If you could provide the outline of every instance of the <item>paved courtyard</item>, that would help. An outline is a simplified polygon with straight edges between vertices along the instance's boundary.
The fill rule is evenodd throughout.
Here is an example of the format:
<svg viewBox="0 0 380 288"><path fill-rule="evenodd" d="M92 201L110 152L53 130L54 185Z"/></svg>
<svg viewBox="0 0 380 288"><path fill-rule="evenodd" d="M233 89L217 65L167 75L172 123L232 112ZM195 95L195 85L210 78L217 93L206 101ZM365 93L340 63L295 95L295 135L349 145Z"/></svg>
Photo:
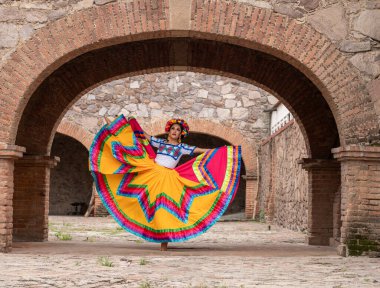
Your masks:
<svg viewBox="0 0 380 288"><path fill-rule="evenodd" d="M42 243L14 243L12 253L0 255L0 287L142 287L300 287L380 287L380 258L356 257L343 258L336 255L335 249L328 247L308 246L304 244L305 235L299 232L295 232L261 223L249 221L229 221L219 222L206 233L199 237L183 243L170 244L167 252L159 252L159 244L145 242L119 228L112 218L91 218L50 216L49 221L49 241Z"/></svg>

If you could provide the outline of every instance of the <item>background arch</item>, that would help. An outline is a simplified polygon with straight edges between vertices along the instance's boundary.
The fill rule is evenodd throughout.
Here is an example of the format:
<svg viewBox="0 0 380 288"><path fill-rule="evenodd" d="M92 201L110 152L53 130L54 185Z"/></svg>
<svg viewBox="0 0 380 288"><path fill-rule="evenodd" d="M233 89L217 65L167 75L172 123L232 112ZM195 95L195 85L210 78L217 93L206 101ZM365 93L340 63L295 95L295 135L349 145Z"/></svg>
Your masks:
<svg viewBox="0 0 380 288"><path fill-rule="evenodd" d="M94 135L81 127L77 124L70 121L64 120L62 120L59 125L57 129L57 132L71 137L78 141L88 150L89 150L94 137Z"/></svg>

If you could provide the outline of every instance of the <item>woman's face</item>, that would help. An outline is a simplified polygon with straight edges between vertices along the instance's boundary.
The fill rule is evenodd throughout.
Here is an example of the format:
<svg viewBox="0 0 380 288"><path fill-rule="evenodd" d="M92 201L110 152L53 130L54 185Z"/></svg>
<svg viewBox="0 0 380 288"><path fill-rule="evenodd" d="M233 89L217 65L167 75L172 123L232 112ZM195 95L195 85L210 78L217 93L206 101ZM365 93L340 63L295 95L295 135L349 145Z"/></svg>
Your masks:
<svg viewBox="0 0 380 288"><path fill-rule="evenodd" d="M182 133L181 126L178 124L173 124L170 128L169 133L169 137L175 140L178 140L181 136L181 131Z"/></svg>

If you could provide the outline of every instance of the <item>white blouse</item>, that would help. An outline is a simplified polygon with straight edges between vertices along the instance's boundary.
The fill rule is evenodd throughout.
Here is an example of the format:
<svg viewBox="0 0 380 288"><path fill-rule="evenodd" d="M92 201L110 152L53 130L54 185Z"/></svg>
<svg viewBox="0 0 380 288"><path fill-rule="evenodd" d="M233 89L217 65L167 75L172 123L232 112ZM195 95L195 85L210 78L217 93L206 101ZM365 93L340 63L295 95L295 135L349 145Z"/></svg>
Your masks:
<svg viewBox="0 0 380 288"><path fill-rule="evenodd" d="M167 143L167 140L151 136L150 140L150 144L157 149L157 154L155 160L156 163L167 168L172 169L176 167L182 155L192 155L196 147L197 146L191 146L183 143L177 144L179 145L174 145Z"/></svg>

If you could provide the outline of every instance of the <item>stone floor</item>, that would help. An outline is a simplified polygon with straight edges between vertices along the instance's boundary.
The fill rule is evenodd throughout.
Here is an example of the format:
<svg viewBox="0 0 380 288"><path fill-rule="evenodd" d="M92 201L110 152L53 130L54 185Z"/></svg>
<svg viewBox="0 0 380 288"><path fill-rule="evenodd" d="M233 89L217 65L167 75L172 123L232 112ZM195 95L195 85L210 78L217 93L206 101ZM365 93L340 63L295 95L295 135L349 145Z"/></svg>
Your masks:
<svg viewBox="0 0 380 288"><path fill-rule="evenodd" d="M158 244L145 242L119 228L112 218L91 218L50 216L49 221L49 241L41 243L14 243L12 253L0 255L0 287L137 287L141 288L158 287L334 287L380 287L380 258L356 257L344 258L337 256L335 250L329 247L308 246L304 244L304 234L251 221L235 221L231 218L218 223L202 236L183 243L169 244L168 252L160 252Z"/></svg>

